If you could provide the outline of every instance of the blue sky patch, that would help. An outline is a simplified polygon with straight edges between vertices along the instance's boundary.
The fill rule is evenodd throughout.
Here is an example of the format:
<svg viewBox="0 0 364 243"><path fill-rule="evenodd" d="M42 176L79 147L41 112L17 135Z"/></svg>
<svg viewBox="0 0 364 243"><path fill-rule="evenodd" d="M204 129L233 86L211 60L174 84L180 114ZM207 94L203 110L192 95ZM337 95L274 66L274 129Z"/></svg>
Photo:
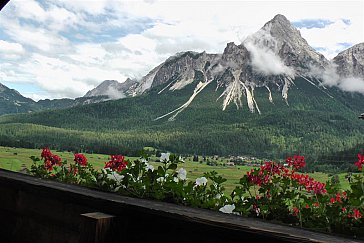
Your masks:
<svg viewBox="0 0 364 243"><path fill-rule="evenodd" d="M351 25L351 23L350 19L342 19L343 22L347 25Z"/></svg>
<svg viewBox="0 0 364 243"><path fill-rule="evenodd" d="M325 28L325 27L334 23L333 21L325 19L303 19L305 20L296 21L291 23L297 28L305 28L309 29L314 28Z"/></svg>
<svg viewBox="0 0 364 243"><path fill-rule="evenodd" d="M30 93L37 92L41 91L38 87L33 84L29 83L22 83L6 82L7 81L3 82L4 85L11 89L14 89L21 93Z"/></svg>

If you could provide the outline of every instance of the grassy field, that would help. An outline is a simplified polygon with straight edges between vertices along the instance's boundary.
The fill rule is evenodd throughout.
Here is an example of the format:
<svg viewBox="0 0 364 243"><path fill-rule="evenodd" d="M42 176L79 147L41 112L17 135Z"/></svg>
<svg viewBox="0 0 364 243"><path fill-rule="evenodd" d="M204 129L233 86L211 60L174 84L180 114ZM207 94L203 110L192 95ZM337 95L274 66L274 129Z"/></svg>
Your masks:
<svg viewBox="0 0 364 243"><path fill-rule="evenodd" d="M210 166L200 162L193 162L191 157L185 159L185 162L178 167L182 167L186 169L188 179L193 180L199 177L203 176L204 172L213 171L213 170L217 172L228 181L224 183L227 192L231 192L234 187L238 184L240 178L253 168L253 166ZM14 148L4 147L0 147L0 168L15 171L20 171L31 166L32 162L30 156L40 157L41 149L35 149ZM109 155L99 154L85 154L89 162L97 169L103 168L109 157ZM325 182L330 179L327 173L316 172L309 175L321 182ZM61 152L51 151L59 155L64 161L65 159L69 162L72 162L74 157L72 152ZM338 175L343 189L349 187L348 181L345 178L346 172ZM156 157L151 157L151 164L156 167L161 163L152 161L156 161ZM131 160L139 159L135 157L127 157L125 158ZM223 158L219 160L222 163L228 161Z"/></svg>

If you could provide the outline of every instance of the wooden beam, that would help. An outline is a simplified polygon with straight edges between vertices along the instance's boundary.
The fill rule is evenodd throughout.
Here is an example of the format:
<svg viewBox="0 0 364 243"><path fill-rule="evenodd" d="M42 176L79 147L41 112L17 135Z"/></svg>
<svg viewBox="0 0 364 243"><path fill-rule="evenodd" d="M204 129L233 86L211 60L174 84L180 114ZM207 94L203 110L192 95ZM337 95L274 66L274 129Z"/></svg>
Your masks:
<svg viewBox="0 0 364 243"><path fill-rule="evenodd" d="M113 220L115 216L98 212L93 212L91 213L81 214L80 237L80 243L103 243L110 242L113 237L112 226Z"/></svg>

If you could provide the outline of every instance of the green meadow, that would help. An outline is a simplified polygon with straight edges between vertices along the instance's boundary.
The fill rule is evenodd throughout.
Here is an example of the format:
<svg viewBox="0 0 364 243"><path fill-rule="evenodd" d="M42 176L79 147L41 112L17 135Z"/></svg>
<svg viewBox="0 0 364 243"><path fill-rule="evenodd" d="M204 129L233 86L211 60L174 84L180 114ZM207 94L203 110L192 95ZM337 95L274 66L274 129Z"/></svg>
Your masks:
<svg viewBox="0 0 364 243"><path fill-rule="evenodd" d="M238 185L240 178L248 171L256 167L252 166L241 166L237 165L233 166L222 165L228 161L227 158L220 158L217 166L211 166L206 164L206 162L196 162L192 161L192 157L185 158L185 162L179 165L180 169L182 166L187 172L187 178L190 180L194 180L199 177L203 176L204 173L210 171L215 171L228 180L224 184L227 192L231 192L233 188ZM33 156L40 157L41 149L30 149L6 147L0 147L0 168L17 172L26 170L24 168L30 168L32 161L29 157ZM101 169L109 159L110 155L100 154L90 154L84 153L90 163L97 169ZM318 181L325 182L331 179L328 174L320 172L317 172L308 174ZM60 156L63 161L73 162L74 157L72 152L51 151ZM349 183L345 177L347 173L338 174L340 183L342 188L345 189L349 187ZM160 165L160 162L156 162L157 158L153 155L150 159L150 163L156 168ZM126 160L132 161L138 159L138 157L125 157ZM198 157L202 160L202 155Z"/></svg>

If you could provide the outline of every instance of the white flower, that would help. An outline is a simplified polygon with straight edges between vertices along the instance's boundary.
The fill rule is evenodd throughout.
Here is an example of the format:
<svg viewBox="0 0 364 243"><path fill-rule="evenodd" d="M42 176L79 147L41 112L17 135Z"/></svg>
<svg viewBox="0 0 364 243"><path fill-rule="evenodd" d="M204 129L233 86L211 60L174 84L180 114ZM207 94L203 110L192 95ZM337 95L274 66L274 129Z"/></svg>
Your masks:
<svg viewBox="0 0 364 243"><path fill-rule="evenodd" d="M164 182L165 180L165 178L164 177L160 177L155 180L158 182Z"/></svg>
<svg viewBox="0 0 364 243"><path fill-rule="evenodd" d="M179 181L180 180L176 177L173 178L174 182L178 183Z"/></svg>
<svg viewBox="0 0 364 243"><path fill-rule="evenodd" d="M180 168L177 172L178 174L177 175L178 179L182 180L186 180L187 171L183 168Z"/></svg>
<svg viewBox="0 0 364 243"><path fill-rule="evenodd" d="M260 213L260 208L255 208L255 211L257 215L258 217Z"/></svg>
<svg viewBox="0 0 364 243"><path fill-rule="evenodd" d="M153 173L154 169L154 166L148 163L146 163L146 170L151 170Z"/></svg>
<svg viewBox="0 0 364 243"><path fill-rule="evenodd" d="M224 206L219 209L220 212L226 213L230 214L233 213L234 208L235 210L235 206L234 204L230 205L228 204Z"/></svg>
<svg viewBox="0 0 364 243"><path fill-rule="evenodd" d="M143 159L142 157L141 162L146 163L147 163L147 161L144 157Z"/></svg>
<svg viewBox="0 0 364 243"><path fill-rule="evenodd" d="M160 161L162 162L163 161L169 161L170 153L161 153Z"/></svg>
<svg viewBox="0 0 364 243"><path fill-rule="evenodd" d="M216 194L215 198L218 199L220 199L221 198L221 194Z"/></svg>
<svg viewBox="0 0 364 243"><path fill-rule="evenodd" d="M112 173L107 175L107 178L111 180L117 181L117 182L121 183L124 177L124 175L121 175L114 171Z"/></svg>
<svg viewBox="0 0 364 243"><path fill-rule="evenodd" d="M197 178L195 183L197 186L206 185L207 183L207 179L204 177L199 177L201 178Z"/></svg>

